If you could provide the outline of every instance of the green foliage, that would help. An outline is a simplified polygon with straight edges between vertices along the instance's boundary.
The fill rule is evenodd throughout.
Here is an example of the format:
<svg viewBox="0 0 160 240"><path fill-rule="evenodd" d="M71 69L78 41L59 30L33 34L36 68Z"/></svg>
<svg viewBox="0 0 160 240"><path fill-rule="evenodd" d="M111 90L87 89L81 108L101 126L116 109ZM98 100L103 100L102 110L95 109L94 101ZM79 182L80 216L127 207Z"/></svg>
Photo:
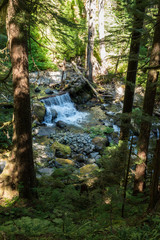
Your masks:
<svg viewBox="0 0 160 240"><path fill-rule="evenodd" d="M105 137L105 134L109 134L113 133L114 129L110 127L104 126L98 126L96 127L92 127L89 129L85 129L86 132L90 134L90 137L95 138L93 137L97 136Z"/></svg>
<svg viewBox="0 0 160 240"><path fill-rule="evenodd" d="M124 176L124 152L125 152L127 156L128 150L126 143L120 141L118 145L114 145L106 148L103 155L101 159L102 170L100 176L101 182L102 182L104 186L108 186L119 185L121 182Z"/></svg>
<svg viewBox="0 0 160 240"><path fill-rule="evenodd" d="M84 4L82 0L74 1L76 0L69 1L67 0L60 5L61 11L61 13L64 18L64 22L61 24L59 24L59 28L58 31L54 31L56 30L52 28L50 29L53 29L54 36L56 39L55 49L58 54L57 55L60 59L64 59L64 58L68 61L72 58L74 58L80 56L84 57L85 53L85 37L86 31L85 26L86 22L85 15L85 11ZM71 25L67 25L67 21L69 21Z"/></svg>
<svg viewBox="0 0 160 240"><path fill-rule="evenodd" d="M36 40L35 42L31 37L30 41L30 45L29 64L29 71L37 71L37 69L42 70L50 69L53 70L57 70L57 66L53 63L53 54L46 48L48 45L46 38L44 38L38 30L37 27L33 27L31 33L32 37ZM38 43L39 42L42 46L38 45L37 41Z"/></svg>
<svg viewBox="0 0 160 240"><path fill-rule="evenodd" d="M127 204L126 208L127 212L127 220L120 218L121 198L121 191L118 186L113 186L102 189L101 185L88 190L88 192L81 192L81 185L77 184L78 180L75 176L75 169L71 168L56 169L51 177L45 177L39 180L39 185L38 190L39 200L37 200L25 206L25 202L21 201L12 202L12 204L7 203L7 207L0 207L0 237L4 235L6 239L17 240L17 239L40 240L48 240L52 239L57 240L64 240L68 239L75 240L100 240L104 239L111 240L135 240L140 239L145 240L152 239L154 240L159 239L159 231L160 223L159 216L151 217L145 217L144 222L142 218L137 222L137 218L143 213L144 205L142 198L138 198L127 193ZM139 211L135 211L139 205Z"/></svg>

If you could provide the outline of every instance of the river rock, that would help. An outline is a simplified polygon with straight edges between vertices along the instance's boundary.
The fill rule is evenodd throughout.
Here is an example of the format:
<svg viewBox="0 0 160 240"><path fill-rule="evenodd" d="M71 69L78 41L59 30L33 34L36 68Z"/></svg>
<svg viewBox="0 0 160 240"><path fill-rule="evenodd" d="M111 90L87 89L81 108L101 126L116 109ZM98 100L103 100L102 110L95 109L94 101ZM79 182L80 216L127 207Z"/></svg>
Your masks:
<svg viewBox="0 0 160 240"><path fill-rule="evenodd" d="M57 115L58 115L56 110L55 109L51 109L52 118L52 122L56 117L57 119Z"/></svg>
<svg viewBox="0 0 160 240"><path fill-rule="evenodd" d="M34 102L32 108L32 116L33 120L39 120L37 121L42 122L44 120L45 112L46 112L44 104L42 102L36 101L38 102Z"/></svg>
<svg viewBox="0 0 160 240"><path fill-rule="evenodd" d="M75 164L76 163L72 160L63 158L56 158L56 160L55 161L62 166L67 165L74 166Z"/></svg>
<svg viewBox="0 0 160 240"><path fill-rule="evenodd" d="M38 87L36 87L34 91L37 93L41 92L40 88Z"/></svg>
<svg viewBox="0 0 160 240"><path fill-rule="evenodd" d="M60 128L64 128L68 125L66 123L60 120L61 121L57 121L56 124L56 126Z"/></svg>
<svg viewBox="0 0 160 240"><path fill-rule="evenodd" d="M78 162L83 163L87 161L87 157L83 154L76 154L72 155L73 159Z"/></svg>
<svg viewBox="0 0 160 240"><path fill-rule="evenodd" d="M53 94L53 90L49 89L46 89L45 92L47 94Z"/></svg>
<svg viewBox="0 0 160 240"><path fill-rule="evenodd" d="M56 157L60 157L65 158L70 156L71 154L71 148L69 146L62 144L57 141L53 143L51 147L51 148L53 151Z"/></svg>
<svg viewBox="0 0 160 240"><path fill-rule="evenodd" d="M91 153L90 153L89 157L92 158L96 158L97 155L98 157L99 153L100 152L93 152Z"/></svg>

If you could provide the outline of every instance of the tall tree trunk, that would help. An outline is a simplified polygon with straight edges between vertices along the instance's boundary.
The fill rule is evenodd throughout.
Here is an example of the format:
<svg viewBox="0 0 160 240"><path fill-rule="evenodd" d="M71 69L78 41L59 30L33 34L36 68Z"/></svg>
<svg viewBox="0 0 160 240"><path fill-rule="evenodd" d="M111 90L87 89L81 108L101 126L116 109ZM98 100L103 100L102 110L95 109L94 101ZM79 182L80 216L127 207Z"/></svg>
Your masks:
<svg viewBox="0 0 160 240"><path fill-rule="evenodd" d="M145 9L144 2L141 0L136 0L136 10L134 14L134 18L132 34L131 40L130 51L129 56L127 73L125 91L122 119L121 126L120 136L120 140L128 140L130 127L131 115L133 104L135 86L136 78L138 63L139 53L141 38L141 34L143 27L144 15Z"/></svg>
<svg viewBox="0 0 160 240"><path fill-rule="evenodd" d="M138 157L140 160L140 164L137 164L136 168L134 186L134 194L139 193L137 192L142 192L144 187L144 181L145 171L147 156L149 141L151 125L151 117L153 113L154 105L155 101L156 91L158 76L159 73L155 69L151 69L148 73L148 77L147 81L145 94L143 106L143 113L141 123L140 133L138 143ZM155 26L155 29L153 42L151 55L150 62L150 68L155 67L160 65L160 30L159 32L160 24L160 3L159 5L159 9L157 17L157 22Z"/></svg>
<svg viewBox="0 0 160 240"><path fill-rule="evenodd" d="M1 197L10 198L16 195L25 198L31 198L33 194L32 190L35 185L35 177L33 160L32 147L31 120L30 100L29 85L28 59L27 38L27 18L26 13L24 8L27 4L27 1L23 1L23 3L19 0L9 0L7 12L7 20L6 22L8 38L9 42L10 54L12 65L13 81L14 103L14 131L13 142L14 146L11 159L8 162L2 174L0 179L1 191L0 190Z"/></svg>
<svg viewBox="0 0 160 240"><path fill-rule="evenodd" d="M106 72L106 67L107 69L106 62L106 57L105 42L105 38L104 23L104 0L99 0L99 33L100 49L101 65L101 74L105 74Z"/></svg>
<svg viewBox="0 0 160 240"><path fill-rule="evenodd" d="M153 161L153 172L154 170L153 174L151 190L150 197L149 210L150 210L154 209L155 206L160 197L159 192L158 185L159 185L160 169L160 139L158 139L157 142L156 146L155 153Z"/></svg>
<svg viewBox="0 0 160 240"><path fill-rule="evenodd" d="M89 81L92 82L93 82L93 58L94 44L95 26L96 7L96 0L88 0L86 4L87 17L88 23L88 37L87 54L87 76Z"/></svg>

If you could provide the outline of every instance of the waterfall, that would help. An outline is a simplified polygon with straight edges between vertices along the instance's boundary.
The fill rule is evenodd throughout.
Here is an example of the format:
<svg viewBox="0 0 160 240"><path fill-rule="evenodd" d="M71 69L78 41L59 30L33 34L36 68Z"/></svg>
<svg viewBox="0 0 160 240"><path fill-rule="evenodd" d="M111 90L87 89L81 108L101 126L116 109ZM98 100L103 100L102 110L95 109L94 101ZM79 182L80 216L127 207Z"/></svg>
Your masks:
<svg viewBox="0 0 160 240"><path fill-rule="evenodd" d="M51 97L46 99L40 100L45 104L46 112L46 113L43 124L44 123L48 126L54 126L56 122L60 121L60 120L70 125L80 126L81 123L86 120L88 113L84 112L79 112L75 107L73 102L72 102L70 97L68 93L65 93L65 94L54 97Z"/></svg>

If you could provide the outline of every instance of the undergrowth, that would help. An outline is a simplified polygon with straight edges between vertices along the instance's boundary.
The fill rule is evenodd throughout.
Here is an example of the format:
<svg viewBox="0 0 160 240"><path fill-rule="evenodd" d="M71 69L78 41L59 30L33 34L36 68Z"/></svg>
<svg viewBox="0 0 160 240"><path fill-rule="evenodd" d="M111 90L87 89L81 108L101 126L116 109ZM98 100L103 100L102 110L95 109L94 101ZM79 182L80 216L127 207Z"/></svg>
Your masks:
<svg viewBox="0 0 160 240"><path fill-rule="evenodd" d="M128 190L127 195L126 218L120 218L121 200L121 188L115 187L103 187L98 184L87 188L87 190L82 191L81 185L77 182L77 178L72 174L73 172L71 169L66 168L56 170L53 176L41 178L37 189L39 198L28 205L24 200L17 200L11 203L6 202L5 206L0 208L0 239L12 240L23 239L36 240L41 239L45 240L49 239L60 240L66 239L81 240L81 239L88 240L155 240L160 238L159 228L160 226L160 220L159 216L148 216L143 215L147 205L142 201L142 197L132 196Z"/></svg>

